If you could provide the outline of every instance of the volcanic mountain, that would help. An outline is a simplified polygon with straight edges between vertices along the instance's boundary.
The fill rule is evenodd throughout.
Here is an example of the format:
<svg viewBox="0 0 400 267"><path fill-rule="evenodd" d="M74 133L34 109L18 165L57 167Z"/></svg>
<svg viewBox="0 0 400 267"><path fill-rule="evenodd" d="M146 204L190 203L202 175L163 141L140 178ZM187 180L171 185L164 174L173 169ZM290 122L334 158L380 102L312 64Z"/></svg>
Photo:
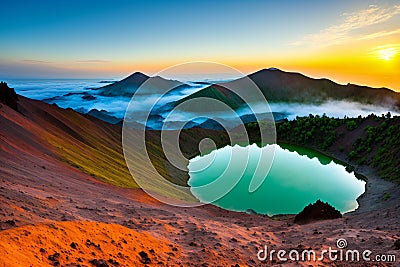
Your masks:
<svg viewBox="0 0 400 267"><path fill-rule="evenodd" d="M178 81L165 79L159 76L150 77L140 72L136 72L131 75L127 77L120 81L98 88L99 94L105 96L126 96L130 97L136 92L139 87L143 85L141 92L143 94L152 94L162 92L160 89L168 88L172 89L184 84Z"/></svg>
<svg viewBox="0 0 400 267"><path fill-rule="evenodd" d="M241 88L241 84L246 84L246 79L249 79L255 83L269 102L279 102L313 104L318 104L323 102L332 100L356 102L366 104L370 104L400 109L400 94L389 89L385 88L373 88L351 84L341 85L327 79L314 79L298 73L288 72L273 68L261 70L236 80L230 82L218 84L214 84L180 100L174 103L177 105L190 99L201 97L207 97L216 99L227 104L232 108L237 109L243 105L243 100L236 94L232 92L229 88L239 88L240 95L247 95L246 88Z"/></svg>

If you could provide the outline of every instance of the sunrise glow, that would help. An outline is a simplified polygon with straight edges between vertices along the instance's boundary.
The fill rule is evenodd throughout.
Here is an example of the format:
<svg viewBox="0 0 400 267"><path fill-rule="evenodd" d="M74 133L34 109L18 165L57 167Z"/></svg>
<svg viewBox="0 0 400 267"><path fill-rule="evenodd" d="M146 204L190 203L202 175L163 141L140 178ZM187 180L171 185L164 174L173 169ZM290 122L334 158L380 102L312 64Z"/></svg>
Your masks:
<svg viewBox="0 0 400 267"><path fill-rule="evenodd" d="M379 49L378 54L380 58L385 60L388 61L392 59L397 53L397 51L393 48L387 48L385 49L380 50Z"/></svg>
<svg viewBox="0 0 400 267"><path fill-rule="evenodd" d="M179 3L124 1L120 3L94 2L90 1L50 5L27 1L23 8L12 2L4 5L1 20L3 26L0 61L0 78L123 78L137 70L152 75L172 65L193 61L213 61L231 66L245 73L249 73L264 68L275 67L288 71L298 72L317 78L324 77L340 83L352 83L400 90L400 63L398 55L400 43L400 6L398 1L386 0L374 4L367 1L297 2L246 1L242 2L207 1L200 3Z"/></svg>

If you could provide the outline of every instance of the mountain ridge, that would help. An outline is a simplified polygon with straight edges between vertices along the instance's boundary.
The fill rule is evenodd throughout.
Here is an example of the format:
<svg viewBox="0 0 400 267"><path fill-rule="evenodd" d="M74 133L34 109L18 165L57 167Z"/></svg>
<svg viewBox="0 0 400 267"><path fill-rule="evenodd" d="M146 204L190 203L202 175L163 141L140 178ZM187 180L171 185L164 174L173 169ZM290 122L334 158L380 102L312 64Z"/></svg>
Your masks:
<svg viewBox="0 0 400 267"><path fill-rule="evenodd" d="M101 87L96 89L100 95L105 96L132 96L141 86L141 93L143 94L162 93L164 88L175 88L179 86L184 85L184 83L174 80L166 79L162 77L158 76L149 76L141 72L134 72L134 73L123 79L114 83Z"/></svg>
<svg viewBox="0 0 400 267"><path fill-rule="evenodd" d="M249 79L256 84L265 97L269 102L312 103L317 104L332 100L339 100L384 106L394 107L399 110L400 108L400 93L387 88L376 88L365 86L352 84L342 85L326 78L311 78L300 73L294 72L288 72L277 69L262 69L246 76L229 82L211 85L184 98L175 102L175 106L187 100L199 97L208 97L216 99L223 102L235 110L244 104L243 100L236 94L231 91L229 87L235 88L241 86L239 85ZM240 90L240 94L246 94L246 90Z"/></svg>

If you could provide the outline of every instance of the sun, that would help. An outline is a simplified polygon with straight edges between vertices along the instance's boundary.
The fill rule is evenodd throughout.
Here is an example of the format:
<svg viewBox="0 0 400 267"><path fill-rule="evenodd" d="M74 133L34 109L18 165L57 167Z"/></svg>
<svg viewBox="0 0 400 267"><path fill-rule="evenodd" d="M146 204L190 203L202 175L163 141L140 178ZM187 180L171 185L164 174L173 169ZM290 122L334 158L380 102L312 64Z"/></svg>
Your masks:
<svg viewBox="0 0 400 267"><path fill-rule="evenodd" d="M397 52L395 48L386 48L377 51L379 58L380 58L387 61L391 60L397 53Z"/></svg>

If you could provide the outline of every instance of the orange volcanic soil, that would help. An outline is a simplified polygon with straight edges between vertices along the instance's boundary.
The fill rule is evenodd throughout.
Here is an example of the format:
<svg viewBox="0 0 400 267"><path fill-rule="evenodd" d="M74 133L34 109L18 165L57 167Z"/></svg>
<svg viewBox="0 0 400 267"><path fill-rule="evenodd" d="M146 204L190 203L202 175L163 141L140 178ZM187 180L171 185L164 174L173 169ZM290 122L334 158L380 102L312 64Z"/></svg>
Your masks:
<svg viewBox="0 0 400 267"><path fill-rule="evenodd" d="M400 238L400 206L397 196L386 201L369 195L375 191L370 188L360 200L361 206L357 212L344 215L341 219L322 221L304 225L293 224L293 216L272 217L228 211L210 205L194 208L182 208L170 206L156 201L136 187L124 163L120 141L121 128L75 112L40 102L19 97L18 112L3 104L0 105L0 266L64 266L248 266L295 265L310 266L393 266L387 263L345 262L286 262L275 259L261 263L257 258L257 251L267 245L271 249L323 249L329 246L335 248L337 239L346 238L349 249L371 250L375 254L394 254L400 261L400 250L395 249L394 242ZM399 194L398 188L390 183L376 183L382 187L375 190L391 190L393 197ZM363 205L371 202L372 198L374 205Z"/></svg>
<svg viewBox="0 0 400 267"><path fill-rule="evenodd" d="M181 251L179 246L161 238L156 238L146 233L140 233L134 230L121 226L122 225L90 222L58 222L25 226L10 230L0 232L0 257L4 266L42 266L50 264L56 266L100 265L105 263L111 266L136 266L153 263L156 264L167 262L172 265L178 264Z"/></svg>

